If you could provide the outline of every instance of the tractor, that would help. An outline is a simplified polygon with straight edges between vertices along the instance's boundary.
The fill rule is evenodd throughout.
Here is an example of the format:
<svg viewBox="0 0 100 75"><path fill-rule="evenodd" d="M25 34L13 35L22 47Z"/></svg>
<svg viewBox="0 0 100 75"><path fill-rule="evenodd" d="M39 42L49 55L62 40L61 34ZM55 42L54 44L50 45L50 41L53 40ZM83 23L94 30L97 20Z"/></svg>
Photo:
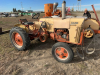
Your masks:
<svg viewBox="0 0 100 75"><path fill-rule="evenodd" d="M62 6L62 17L56 16L56 17L54 16L46 18L40 18L39 21L29 22L25 19L20 19L21 24L16 24L10 31L10 39L14 47L18 50L23 51L21 50L25 50L29 47L30 43L30 40L35 40L33 39L37 38L42 42L46 42L47 39L50 38L55 41L57 42L52 46L52 54L56 60L63 63L67 63L71 62L74 56L74 53L70 45L68 44L74 44L78 46L83 46L84 42L84 38L85 38L89 39L94 37L96 35L94 34L100 33L99 26L100 24L97 16L93 5L92 6L97 19L98 20L91 18L79 17L75 16L77 17L66 17L65 13L66 3L67 2L63 1ZM85 58L81 56L77 50L78 55L83 59ZM91 54L95 51L88 52L88 49L87 52L89 54Z"/></svg>

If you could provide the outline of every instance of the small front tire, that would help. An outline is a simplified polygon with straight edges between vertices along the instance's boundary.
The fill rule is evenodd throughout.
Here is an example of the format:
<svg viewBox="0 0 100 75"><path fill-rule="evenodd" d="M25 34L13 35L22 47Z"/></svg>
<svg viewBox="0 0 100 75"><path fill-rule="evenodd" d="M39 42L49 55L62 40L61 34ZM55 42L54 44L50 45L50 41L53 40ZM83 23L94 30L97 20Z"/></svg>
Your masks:
<svg viewBox="0 0 100 75"><path fill-rule="evenodd" d="M92 38L95 34L93 30L94 29L88 28L84 30L84 37L87 38Z"/></svg>
<svg viewBox="0 0 100 75"><path fill-rule="evenodd" d="M70 46L66 43L60 42L58 42L54 44L52 48L52 54L56 60L63 63L67 63L71 62L72 58L73 60L74 55L73 51Z"/></svg>

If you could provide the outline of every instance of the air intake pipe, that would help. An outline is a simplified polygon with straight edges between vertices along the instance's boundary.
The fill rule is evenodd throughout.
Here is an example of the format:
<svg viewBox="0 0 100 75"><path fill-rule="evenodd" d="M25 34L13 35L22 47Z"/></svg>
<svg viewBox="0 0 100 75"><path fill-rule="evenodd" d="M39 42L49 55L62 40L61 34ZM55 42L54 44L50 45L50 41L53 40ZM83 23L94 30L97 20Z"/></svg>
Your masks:
<svg viewBox="0 0 100 75"><path fill-rule="evenodd" d="M54 13L57 9L58 3L57 2L53 4L53 15Z"/></svg>
<svg viewBox="0 0 100 75"><path fill-rule="evenodd" d="M65 19L66 17L65 13L66 9L65 11L66 7L66 1L63 1L62 6L62 19Z"/></svg>

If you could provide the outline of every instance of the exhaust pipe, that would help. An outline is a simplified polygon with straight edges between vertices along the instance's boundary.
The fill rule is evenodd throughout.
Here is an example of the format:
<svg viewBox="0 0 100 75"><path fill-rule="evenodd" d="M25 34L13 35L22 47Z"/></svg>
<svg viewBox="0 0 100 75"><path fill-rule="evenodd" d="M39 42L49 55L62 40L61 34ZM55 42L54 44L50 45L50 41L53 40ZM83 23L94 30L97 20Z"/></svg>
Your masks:
<svg viewBox="0 0 100 75"><path fill-rule="evenodd" d="M65 13L66 5L66 1L63 1L62 6L62 19L65 19L66 17Z"/></svg>

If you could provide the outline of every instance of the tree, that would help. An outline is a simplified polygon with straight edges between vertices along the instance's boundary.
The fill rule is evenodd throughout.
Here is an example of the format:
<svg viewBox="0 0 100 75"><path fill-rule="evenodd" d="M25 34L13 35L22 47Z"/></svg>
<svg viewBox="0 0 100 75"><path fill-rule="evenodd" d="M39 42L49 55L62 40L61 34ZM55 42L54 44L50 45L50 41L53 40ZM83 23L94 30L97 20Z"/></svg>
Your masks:
<svg viewBox="0 0 100 75"><path fill-rule="evenodd" d="M17 12L16 8L15 7L15 12Z"/></svg>
<svg viewBox="0 0 100 75"><path fill-rule="evenodd" d="M18 10L18 12L21 12L21 10Z"/></svg>
<svg viewBox="0 0 100 75"><path fill-rule="evenodd" d="M13 11L14 13L14 9L13 7Z"/></svg>
<svg viewBox="0 0 100 75"><path fill-rule="evenodd" d="M17 12L16 8L13 8L13 12Z"/></svg>

